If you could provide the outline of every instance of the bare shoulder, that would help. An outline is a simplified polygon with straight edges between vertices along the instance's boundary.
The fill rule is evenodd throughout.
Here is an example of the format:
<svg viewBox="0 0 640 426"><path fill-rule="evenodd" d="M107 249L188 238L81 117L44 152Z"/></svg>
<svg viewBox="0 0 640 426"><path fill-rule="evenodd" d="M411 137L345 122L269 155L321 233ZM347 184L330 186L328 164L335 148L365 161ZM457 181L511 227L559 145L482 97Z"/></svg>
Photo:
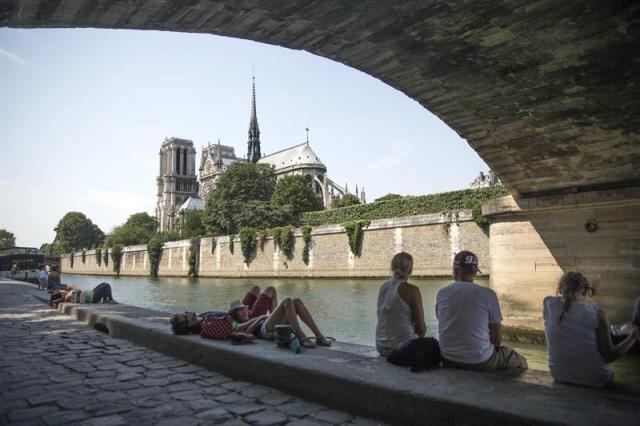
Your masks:
<svg viewBox="0 0 640 426"><path fill-rule="evenodd" d="M405 296L409 298L421 297L421 295L420 291L418 287L412 284L407 282L404 282L399 285L398 290L401 296Z"/></svg>

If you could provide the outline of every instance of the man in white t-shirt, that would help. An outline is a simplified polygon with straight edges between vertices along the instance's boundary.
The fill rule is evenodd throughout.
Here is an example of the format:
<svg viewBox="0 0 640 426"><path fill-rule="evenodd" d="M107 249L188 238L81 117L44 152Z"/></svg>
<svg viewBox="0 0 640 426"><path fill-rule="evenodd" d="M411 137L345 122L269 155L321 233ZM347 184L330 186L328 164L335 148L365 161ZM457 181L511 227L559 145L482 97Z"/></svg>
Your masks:
<svg viewBox="0 0 640 426"><path fill-rule="evenodd" d="M38 268L37 276L38 282L38 289L43 290L45 290L47 286L48 280L48 275L45 269L45 265L41 264Z"/></svg>
<svg viewBox="0 0 640 426"><path fill-rule="evenodd" d="M482 371L509 368L528 369L527 360L512 349L501 345L501 326L502 316L495 291L474 283L474 278L479 271L477 256L469 251L461 251L454 257L453 270L454 282L443 288L437 293L436 308L436 315L438 319L440 346L444 366Z"/></svg>

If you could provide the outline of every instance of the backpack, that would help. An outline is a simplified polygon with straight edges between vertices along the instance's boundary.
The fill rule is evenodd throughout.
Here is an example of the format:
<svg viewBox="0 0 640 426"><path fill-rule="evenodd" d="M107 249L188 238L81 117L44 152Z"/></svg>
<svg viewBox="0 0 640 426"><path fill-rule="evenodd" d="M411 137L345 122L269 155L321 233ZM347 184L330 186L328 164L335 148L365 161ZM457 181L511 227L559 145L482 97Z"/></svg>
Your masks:
<svg viewBox="0 0 640 426"><path fill-rule="evenodd" d="M209 316L204 319L201 324L201 330L200 335L204 338L208 338L220 340L227 340L232 333L232 319L228 314L223 316Z"/></svg>
<svg viewBox="0 0 640 426"><path fill-rule="evenodd" d="M411 372L418 372L440 366L442 360L438 340L431 337L420 337L402 342L396 346L387 358L387 361L398 366L411 367Z"/></svg>

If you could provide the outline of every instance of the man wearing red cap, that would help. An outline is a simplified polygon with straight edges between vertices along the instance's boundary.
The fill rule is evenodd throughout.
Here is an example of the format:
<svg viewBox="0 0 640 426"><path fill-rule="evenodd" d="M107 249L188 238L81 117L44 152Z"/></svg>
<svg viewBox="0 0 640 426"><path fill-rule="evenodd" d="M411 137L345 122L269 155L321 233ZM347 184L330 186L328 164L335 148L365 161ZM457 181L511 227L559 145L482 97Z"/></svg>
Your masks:
<svg viewBox="0 0 640 426"><path fill-rule="evenodd" d="M483 371L510 368L528 369L527 360L511 348L501 345L501 326L502 316L495 291L472 282L479 271L477 255L469 251L461 251L455 255L453 263L453 276L455 281L438 291L436 303L436 315L438 319L440 347L444 365L449 367Z"/></svg>

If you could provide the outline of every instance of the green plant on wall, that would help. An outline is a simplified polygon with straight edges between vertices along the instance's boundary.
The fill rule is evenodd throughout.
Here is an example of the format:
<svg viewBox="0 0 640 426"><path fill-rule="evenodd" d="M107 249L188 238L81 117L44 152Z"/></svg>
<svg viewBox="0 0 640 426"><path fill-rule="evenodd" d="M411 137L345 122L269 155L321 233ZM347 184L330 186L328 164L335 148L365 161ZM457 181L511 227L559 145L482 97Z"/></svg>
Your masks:
<svg viewBox="0 0 640 426"><path fill-rule="evenodd" d="M95 251L95 258L97 266L100 267L102 262L102 249L100 248L96 248Z"/></svg>
<svg viewBox="0 0 640 426"><path fill-rule="evenodd" d="M160 259L162 252L164 241L160 236L156 235L157 236L152 237L147 244L147 251L149 259L150 265L150 277L157 277Z"/></svg>
<svg viewBox="0 0 640 426"><path fill-rule="evenodd" d="M212 255L215 251L217 244L217 242L216 237L211 237L211 253Z"/></svg>
<svg viewBox="0 0 640 426"><path fill-rule="evenodd" d="M188 263L189 266L188 275L192 277L197 277L198 273L197 272L197 261L199 253L200 247L200 238L194 238L190 240Z"/></svg>
<svg viewBox="0 0 640 426"><path fill-rule="evenodd" d="M234 252L234 243L235 235L229 235L229 250L232 255Z"/></svg>
<svg viewBox="0 0 640 426"><path fill-rule="evenodd" d="M74 254L73 250L70 254L69 260L70 262L70 268L73 269L74 267Z"/></svg>
<svg viewBox="0 0 640 426"><path fill-rule="evenodd" d="M257 231L258 239L258 244L261 251L264 251L264 246L268 237L269 237L269 231L265 229Z"/></svg>
<svg viewBox="0 0 640 426"><path fill-rule="evenodd" d="M81 255L81 259L83 264L87 263L86 262L86 250L83 249Z"/></svg>
<svg viewBox="0 0 640 426"><path fill-rule="evenodd" d="M107 265L108 267L109 259L109 251L108 247L105 246L104 252L103 255L103 261L106 267Z"/></svg>
<svg viewBox="0 0 640 426"><path fill-rule="evenodd" d="M240 229L239 235L243 257L246 264L250 263L251 257L256 249L257 245L257 232L255 228L249 227L244 227Z"/></svg>
<svg viewBox="0 0 640 426"><path fill-rule="evenodd" d="M482 215L482 204L478 203L472 207L472 218L476 224L477 224L484 230L482 231L488 232L489 228L489 222L487 218Z"/></svg>
<svg viewBox="0 0 640 426"><path fill-rule="evenodd" d="M362 249L363 234L364 236L363 228L367 227L370 223L370 221L364 220L359 220L341 224L345 229L348 239L349 246L351 251L354 255L360 257Z"/></svg>
<svg viewBox="0 0 640 426"><path fill-rule="evenodd" d="M114 244L112 248L111 249L111 257L113 264L113 270L116 274L116 276L119 276L120 272L121 263L123 246L120 244Z"/></svg>
<svg viewBox="0 0 640 426"><path fill-rule="evenodd" d="M293 226L289 225L281 227L273 228L272 233L276 246L280 249L287 259L291 259L293 255L293 252L295 240L293 232Z"/></svg>
<svg viewBox="0 0 640 426"><path fill-rule="evenodd" d="M312 227L308 225L304 225L301 229L304 245L302 253L302 259L305 264L309 265L309 253L311 241L311 237Z"/></svg>

